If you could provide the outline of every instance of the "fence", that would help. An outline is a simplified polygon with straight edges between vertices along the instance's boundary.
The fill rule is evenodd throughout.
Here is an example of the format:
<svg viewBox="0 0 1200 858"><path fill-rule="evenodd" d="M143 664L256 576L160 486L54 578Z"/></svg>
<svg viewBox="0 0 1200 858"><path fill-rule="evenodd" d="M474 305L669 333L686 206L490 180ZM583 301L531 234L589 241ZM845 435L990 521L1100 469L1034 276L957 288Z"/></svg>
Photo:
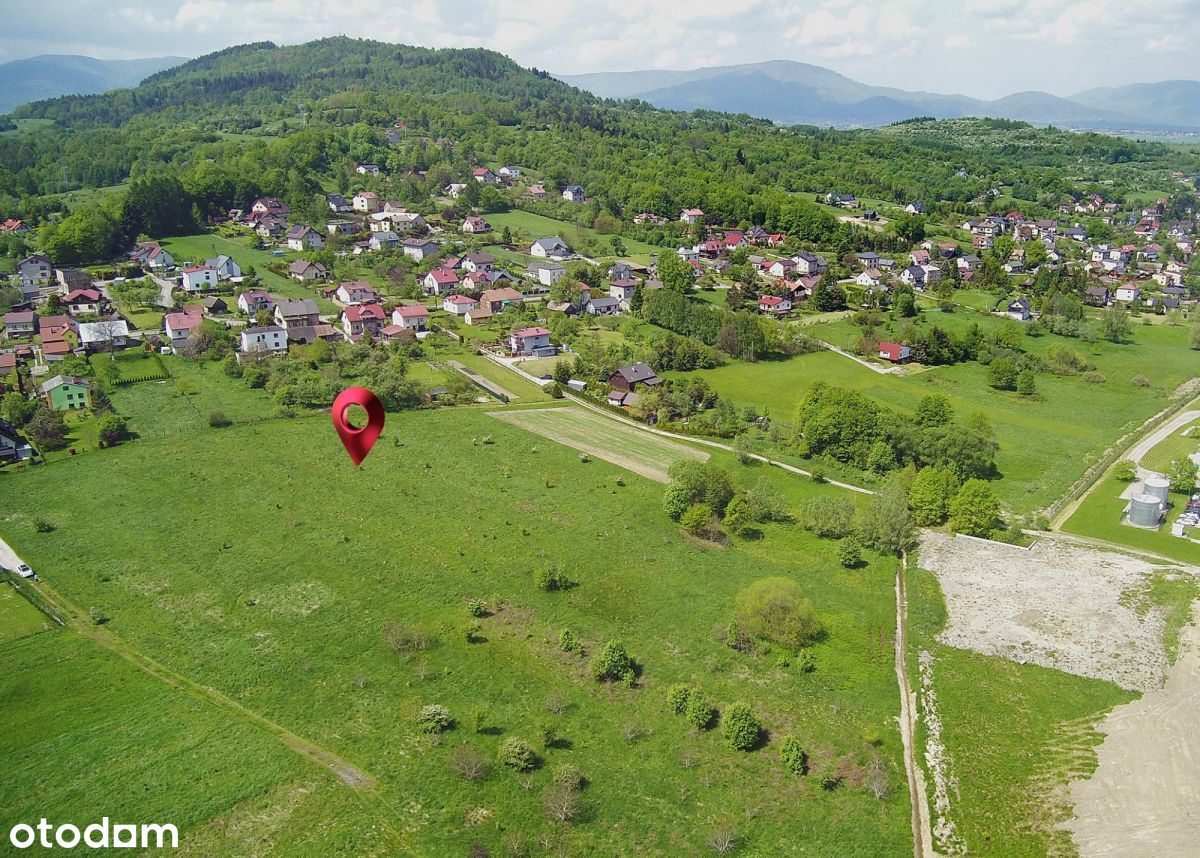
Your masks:
<svg viewBox="0 0 1200 858"><path fill-rule="evenodd" d="M51 603L44 598L41 593L28 584L25 579L8 570L2 570L0 574L0 581L9 583L28 601L37 609L59 625L66 625L65 621L61 618Z"/></svg>

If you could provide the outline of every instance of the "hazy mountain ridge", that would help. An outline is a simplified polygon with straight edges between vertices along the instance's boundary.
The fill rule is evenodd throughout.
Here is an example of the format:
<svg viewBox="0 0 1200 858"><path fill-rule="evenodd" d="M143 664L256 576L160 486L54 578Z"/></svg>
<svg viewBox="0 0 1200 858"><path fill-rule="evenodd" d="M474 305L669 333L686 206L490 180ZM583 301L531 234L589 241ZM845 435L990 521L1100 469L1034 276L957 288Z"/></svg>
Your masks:
<svg viewBox="0 0 1200 858"><path fill-rule="evenodd" d="M848 125L878 126L919 115L954 118L973 115L1025 120L1034 123L1101 129L1200 130L1200 81L1171 81L1095 89L1064 98L1040 91L1019 92L991 102L962 95L913 91L866 85L824 67L799 62L778 60L761 63L685 70L658 70L559 76L562 81L604 97L638 98L661 107L680 110L707 109L750 114L789 124Z"/></svg>
<svg viewBox="0 0 1200 858"><path fill-rule="evenodd" d="M8 112L19 105L38 100L66 95L96 94L110 89L136 86L142 79L156 72L186 62L186 57L162 57L126 60L102 60L80 55L41 55L0 64L0 114Z"/></svg>

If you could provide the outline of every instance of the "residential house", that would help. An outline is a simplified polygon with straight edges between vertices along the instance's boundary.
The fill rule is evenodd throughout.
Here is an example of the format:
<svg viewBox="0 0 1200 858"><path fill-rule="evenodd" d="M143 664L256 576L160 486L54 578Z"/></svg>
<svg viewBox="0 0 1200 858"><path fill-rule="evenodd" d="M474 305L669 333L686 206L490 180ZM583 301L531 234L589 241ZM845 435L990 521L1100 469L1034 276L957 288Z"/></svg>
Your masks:
<svg viewBox="0 0 1200 858"><path fill-rule="evenodd" d="M318 250L324 247L324 239L319 232L306 225L298 225L291 228L286 235L288 248L296 251L313 250Z"/></svg>
<svg viewBox="0 0 1200 858"><path fill-rule="evenodd" d="M494 184L496 180L496 174L486 167L478 167L473 170L472 174L474 179L478 182L488 184Z"/></svg>
<svg viewBox="0 0 1200 858"><path fill-rule="evenodd" d="M255 316L261 309L271 313L274 308L274 304L269 293L263 290L248 290L238 295L237 304L239 310L249 316Z"/></svg>
<svg viewBox="0 0 1200 858"><path fill-rule="evenodd" d="M584 311L593 316L614 315L618 314L620 310L620 303L617 298L605 296L597 296L588 300L584 305Z"/></svg>
<svg viewBox="0 0 1200 858"><path fill-rule="evenodd" d="M477 301L467 296L455 294L446 296L443 300L442 305L443 310L457 316L463 316L471 310L475 309L478 305Z"/></svg>
<svg viewBox="0 0 1200 858"><path fill-rule="evenodd" d="M265 218L260 220L254 228L256 235L261 239L265 241L278 239L284 236L286 232L286 221L276 218Z"/></svg>
<svg viewBox="0 0 1200 858"><path fill-rule="evenodd" d="M790 259L776 260L770 263L766 270L771 276L780 278L785 277L795 271L796 267L796 263Z"/></svg>
<svg viewBox="0 0 1200 858"><path fill-rule="evenodd" d="M854 194L831 192L824 195L822 199L827 205L837 206L844 208L857 208L858 204Z"/></svg>
<svg viewBox="0 0 1200 858"><path fill-rule="evenodd" d="M911 359L912 351L910 345L891 342L880 342L879 347L879 357L894 363L901 363Z"/></svg>
<svg viewBox="0 0 1200 858"><path fill-rule="evenodd" d="M177 346L186 342L194 330L199 327L203 320L201 313L194 307L189 307L183 312L166 314L163 322L165 331L172 346Z"/></svg>
<svg viewBox="0 0 1200 858"><path fill-rule="evenodd" d="M381 171L378 165L372 164L359 164L356 168L356 173L362 175L379 176Z"/></svg>
<svg viewBox="0 0 1200 858"><path fill-rule="evenodd" d="M1029 321L1032 317L1031 306L1029 300L1025 298L1019 298L1008 303L1004 315L1011 319L1022 322Z"/></svg>
<svg viewBox="0 0 1200 858"><path fill-rule="evenodd" d="M905 206L904 211L909 214L916 215L921 215L925 213L925 208L923 202L918 201L914 201Z"/></svg>
<svg viewBox="0 0 1200 858"><path fill-rule="evenodd" d="M920 249L910 252L910 258L913 265L923 266L929 264L931 260L929 251L924 249Z"/></svg>
<svg viewBox="0 0 1200 858"><path fill-rule="evenodd" d="M491 272L495 264L495 257L490 254L481 252L472 252L463 256L460 261L461 268L468 272Z"/></svg>
<svg viewBox="0 0 1200 858"><path fill-rule="evenodd" d="M898 276L901 282L914 288L923 287L926 280L926 273L924 269L919 266L911 265L902 270Z"/></svg>
<svg viewBox="0 0 1200 858"><path fill-rule="evenodd" d="M531 263L527 269L527 273L538 281L541 285L550 287L565 275L566 271L565 267L555 262L548 262L546 263Z"/></svg>
<svg viewBox="0 0 1200 858"><path fill-rule="evenodd" d="M315 300L311 299L294 300L284 299L275 304L274 311L274 319L277 324L285 328L290 336L294 328L317 326L320 322L318 308Z"/></svg>
<svg viewBox="0 0 1200 858"><path fill-rule="evenodd" d="M882 272L876 268L869 268L858 275L855 279L856 284L865 287L878 287L882 285Z"/></svg>
<svg viewBox="0 0 1200 858"><path fill-rule="evenodd" d="M66 306L69 314L74 317L99 314L102 306L102 296L99 290L87 288L89 289L77 289L71 292L62 299L62 304Z"/></svg>
<svg viewBox="0 0 1200 858"><path fill-rule="evenodd" d="M826 266L825 259L821 256L805 252L800 252L791 257L796 266L795 270L802 275L819 275L825 270Z"/></svg>
<svg viewBox="0 0 1200 858"><path fill-rule="evenodd" d="M393 249L399 244L400 240L398 235L391 231L381 231L373 233L368 240L367 245L368 249L374 251L389 250Z"/></svg>
<svg viewBox="0 0 1200 858"><path fill-rule="evenodd" d="M631 278L623 278L614 280L610 283L609 296L615 299L619 302L620 308L627 311L630 307L630 303L636 290L639 282Z"/></svg>
<svg viewBox="0 0 1200 858"><path fill-rule="evenodd" d="M231 280L242 276L242 271L239 264L227 255L219 255L213 259L207 260L206 264L216 269L219 281Z"/></svg>
<svg viewBox="0 0 1200 858"><path fill-rule="evenodd" d="M481 304L466 312L463 316L465 323L472 326L486 324L494 315L488 306Z"/></svg>
<svg viewBox="0 0 1200 858"><path fill-rule="evenodd" d="M87 408L92 405L91 383L85 378L74 376L56 375L39 385L38 392L48 409L52 411L62 411Z"/></svg>
<svg viewBox="0 0 1200 858"><path fill-rule="evenodd" d="M483 292L480 298L480 308L485 307L493 314L501 312L507 306L511 304L522 304L524 300L524 295L509 286L495 289L490 289Z"/></svg>
<svg viewBox="0 0 1200 858"><path fill-rule="evenodd" d="M352 209L357 212L368 214L379 212L381 203L377 194L370 191L362 191L355 194L352 200Z"/></svg>
<svg viewBox="0 0 1200 858"><path fill-rule="evenodd" d="M239 350L247 355L284 354L288 349L288 341L287 332L283 327L276 325L267 325L244 328L239 334Z"/></svg>
<svg viewBox="0 0 1200 858"><path fill-rule="evenodd" d="M391 320L393 325L399 326L407 330L418 331L424 331L428 329L430 313L423 305L403 305L397 307L392 311Z"/></svg>
<svg viewBox="0 0 1200 858"><path fill-rule="evenodd" d="M532 243L529 250L531 256L542 258L560 259L567 257L570 253L569 245L562 239L556 236L541 238Z"/></svg>
<svg viewBox="0 0 1200 858"><path fill-rule="evenodd" d="M469 216L464 221L462 227L462 232L470 234L483 234L491 231L492 227L486 220L481 217L475 216Z"/></svg>
<svg viewBox="0 0 1200 858"><path fill-rule="evenodd" d="M426 274L422 281L422 290L424 294L434 296L442 295L455 291L459 285L458 275L450 268L440 267L432 270Z"/></svg>
<svg viewBox="0 0 1200 858"><path fill-rule="evenodd" d="M43 315L38 318L38 332L44 344L50 341L65 339L67 332L71 330L71 318L67 315Z"/></svg>
<svg viewBox="0 0 1200 858"><path fill-rule="evenodd" d="M337 301L347 305L354 304L376 303L379 297L367 280L341 282L333 294Z"/></svg>
<svg viewBox="0 0 1200 858"><path fill-rule="evenodd" d="M139 243L129 256L132 261L153 272L161 272L175 266L173 256L155 241Z"/></svg>
<svg viewBox="0 0 1200 858"><path fill-rule="evenodd" d="M681 222L692 225L703 222L704 212L698 208L687 208L682 210L679 219Z"/></svg>
<svg viewBox="0 0 1200 858"><path fill-rule="evenodd" d="M183 269L181 277L181 285L184 290L192 293L216 288L218 284L218 278L217 271L213 266L202 265Z"/></svg>
<svg viewBox="0 0 1200 858"><path fill-rule="evenodd" d="M286 217L290 212L290 208L277 198L260 198L255 200L251 207L251 213L279 217Z"/></svg>
<svg viewBox="0 0 1200 858"><path fill-rule="evenodd" d="M340 194L328 194L326 197L328 206L333 213L342 214L348 213L354 210L353 204Z"/></svg>
<svg viewBox="0 0 1200 858"><path fill-rule="evenodd" d="M534 200L543 200L546 198L547 194L543 185L539 184L534 184L529 187L528 193Z"/></svg>
<svg viewBox="0 0 1200 858"><path fill-rule="evenodd" d="M0 232L16 235L25 235L32 232L32 227L27 223L20 219L6 219L0 226Z"/></svg>
<svg viewBox="0 0 1200 858"><path fill-rule="evenodd" d="M1137 284L1125 282L1118 285L1113 295L1113 300L1128 303L1139 300L1141 296L1140 288Z"/></svg>
<svg viewBox="0 0 1200 858"><path fill-rule="evenodd" d="M403 254L414 259L419 261L429 257L436 256L438 251L438 246L433 242L427 239L417 238L409 238L404 240L402 244Z"/></svg>
<svg viewBox="0 0 1200 858"><path fill-rule="evenodd" d="M521 178L522 172L519 167L511 165L503 165L498 172L499 176L510 179Z"/></svg>
<svg viewBox="0 0 1200 858"><path fill-rule="evenodd" d="M768 315L779 316L788 314L792 307L791 301L787 298L771 295L764 295L759 298L758 305L759 312Z"/></svg>
<svg viewBox="0 0 1200 858"><path fill-rule="evenodd" d="M569 184L563 188L562 194L562 198L574 203L581 203L585 200L585 195L583 187L577 184Z"/></svg>
<svg viewBox="0 0 1200 858"><path fill-rule="evenodd" d="M386 316L382 307L376 304L346 306L339 316L346 339L356 341L364 336L377 337L385 323Z"/></svg>
<svg viewBox="0 0 1200 858"><path fill-rule="evenodd" d="M107 320L97 322L79 323L78 328L78 335L81 346L87 351L93 351L109 348L123 348L127 343L129 336L127 323L123 320Z"/></svg>
<svg viewBox="0 0 1200 858"><path fill-rule="evenodd" d="M873 267L879 267L880 257L873 252L865 251L855 254L857 260L864 270Z"/></svg>
<svg viewBox="0 0 1200 858"><path fill-rule="evenodd" d="M33 336L36 329L35 313L31 311L14 311L4 314L3 319L6 337L11 338Z"/></svg>
<svg viewBox="0 0 1200 858"><path fill-rule="evenodd" d="M514 354L520 356L549 357L556 355L556 349L550 342L550 331L543 327L534 326L520 329L512 332L508 337L509 350Z"/></svg>
<svg viewBox="0 0 1200 858"><path fill-rule="evenodd" d="M640 212L633 217L633 222L640 225L645 224L660 225L666 223L667 219L657 214L649 212Z"/></svg>
<svg viewBox="0 0 1200 858"><path fill-rule="evenodd" d="M465 183L449 183L444 189L445 193L452 199L456 199L460 196L467 186Z"/></svg>
<svg viewBox="0 0 1200 858"><path fill-rule="evenodd" d="M56 268L53 272L61 293L65 294L78 289L93 288L93 280L86 272L72 268Z"/></svg>
<svg viewBox="0 0 1200 858"><path fill-rule="evenodd" d="M300 259L292 262L289 266L288 272L290 278L303 282L309 282L324 279L327 275L327 268L321 263Z"/></svg>
<svg viewBox="0 0 1200 858"><path fill-rule="evenodd" d="M21 289L26 294L31 293L35 294L40 287L48 286L51 280L53 267L51 261L47 256L40 254L35 254L20 260L17 264L17 272Z"/></svg>
<svg viewBox="0 0 1200 858"><path fill-rule="evenodd" d="M646 386L656 386L662 383L662 379L656 375L652 368L642 362L638 362L632 365L621 367L610 375L608 381L612 389L628 392L633 392L639 385Z"/></svg>
<svg viewBox="0 0 1200 858"><path fill-rule="evenodd" d="M0 420L0 461L20 461L31 458L34 454L32 446L24 439L13 425L4 420Z"/></svg>

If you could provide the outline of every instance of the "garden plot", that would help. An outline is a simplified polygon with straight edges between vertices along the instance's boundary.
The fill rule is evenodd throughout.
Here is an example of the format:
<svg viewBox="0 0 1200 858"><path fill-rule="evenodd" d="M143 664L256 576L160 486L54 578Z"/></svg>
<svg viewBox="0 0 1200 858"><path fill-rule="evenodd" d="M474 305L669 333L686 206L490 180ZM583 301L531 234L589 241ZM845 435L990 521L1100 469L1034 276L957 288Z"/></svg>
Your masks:
<svg viewBox="0 0 1200 858"><path fill-rule="evenodd" d="M1036 664L1082 676L1110 681L1123 688L1143 691L1161 684L1168 664L1163 642L1166 621L1160 609L1138 605L1132 594L1137 594L1160 567L1130 556L1043 540L1028 550L1003 544L926 532L921 545L921 566L937 575L946 599L948 622L939 639L948 645Z"/></svg>

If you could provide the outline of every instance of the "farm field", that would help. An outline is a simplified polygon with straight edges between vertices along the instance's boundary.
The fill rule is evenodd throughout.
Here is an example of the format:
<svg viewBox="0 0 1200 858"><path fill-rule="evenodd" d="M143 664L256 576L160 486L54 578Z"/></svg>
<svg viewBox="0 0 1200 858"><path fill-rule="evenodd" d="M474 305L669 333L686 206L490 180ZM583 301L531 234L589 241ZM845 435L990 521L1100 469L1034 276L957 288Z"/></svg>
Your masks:
<svg viewBox="0 0 1200 858"><path fill-rule="evenodd" d="M609 242L613 236L602 234L590 228L524 211L514 210L507 212L488 214L487 219L495 231L501 231L507 225L513 233L521 233L531 241L544 237L559 236L575 249L573 244L583 238L591 238L601 243L606 251L600 255L605 258L613 256ZM634 261L647 262L650 254L658 254L663 248L637 241L626 237L621 237L627 252L622 256L627 258L642 257Z"/></svg>
<svg viewBox="0 0 1200 858"><path fill-rule="evenodd" d="M960 419L981 411L990 421L998 439L996 492L1018 513L1043 508L1068 489L1081 471L1113 442L1168 404L1170 394L1193 373L1189 364L1179 356L1186 353L1187 328L1134 326L1134 343L1089 345L1052 336L1024 339L1023 346L1033 353L1043 353L1057 340L1080 352L1106 379L1103 384L1088 384L1080 377L1037 376L1038 397L1023 397L987 386L987 367L973 362L934 368L904 376L878 373L827 350L782 360L765 360L754 363L735 361L714 369L687 374L705 378L721 395L740 405L751 404L777 420L792 422L799 403L810 387L818 381L854 389L901 413L912 414L922 396L936 392L948 395ZM806 328L815 336L845 345L856 328L847 320ZM979 314L954 313L943 316L947 327L979 321L981 325L999 323ZM1137 387L1130 381L1141 374L1149 386ZM1074 416L1068 423L1061 419L1065 412Z"/></svg>
<svg viewBox="0 0 1200 858"><path fill-rule="evenodd" d="M713 550L683 538L661 510L661 486L601 460L581 462L576 452L471 409L388 414L384 435L360 470L350 465L324 417L270 421L148 440L5 476L4 494L16 513L4 522L3 536L67 599L108 616L103 633L344 758L376 779L371 804L386 806L395 834L380 842L338 841L341 851L463 855L477 841L497 855L518 831L529 847L540 836L561 854L696 854L713 827L729 819L749 851L770 854L905 855L910 851L909 811L895 719L893 560L868 554L868 566L846 571L836 561L836 546L790 526L766 525L762 537ZM141 731L172 731L157 719L122 717L129 743L98 732L66 769L57 769L34 733L60 706L53 694L23 694L22 728L0 736L0 758L32 760L6 769L13 795L72 795L56 807L70 809L109 791L125 816L185 805L180 834L221 851L219 832L292 802L298 778L323 785L323 772L232 726L135 670L129 696L168 719L188 716L200 721L148 791L130 771L148 756L137 744ZM733 651L712 636L728 620L736 592L770 574L795 578L825 620L829 635L813 647L816 669L808 674L776 655L757 657ZM750 703L771 733L767 744L751 754L731 751L716 730L697 733L665 710L664 692L673 682L692 682L724 708L735 700ZM338 784L305 800L276 829L326 855L337 832L381 830L348 810L358 807ZM497 766L480 782L465 782L447 769L454 748L469 744L493 761L500 741L513 735L532 741L544 764L526 776ZM643 669L636 688L602 686L556 642L567 627L593 656L610 639L621 639ZM584 817L572 826L549 822L541 805L554 769L568 762L585 774ZM814 760L837 759L846 783L832 792L783 771L777 741L796 734ZM85 690L126 682L113 667L93 661L76 681L45 669L37 682L74 682ZM413 725L420 706L445 704L458 724L436 742ZM535 588L533 571L561 568L574 585L560 593ZM488 602L476 644L465 640L468 599ZM873 763L886 771L891 791L877 800L861 783ZM739 466L722 458L743 486L775 469ZM234 783L207 754L226 751L237 763ZM837 491L777 472L804 495ZM538 739L545 724L562 738L546 747ZM60 632L18 642L77 641ZM36 533L34 516L58 525L52 533ZM55 661L39 650L24 663L37 666ZM61 728L82 729L79 719L60 719ZM17 681L10 666L0 684ZM110 709L89 716L103 724Z"/></svg>
<svg viewBox="0 0 1200 858"><path fill-rule="evenodd" d="M495 417L561 444L608 461L647 478L664 483L668 482L667 470L674 462L686 459L707 460L710 455L692 447L638 430L577 406L517 411L496 411L490 413Z"/></svg>
<svg viewBox="0 0 1200 858"><path fill-rule="evenodd" d="M1161 441L1143 456L1140 463L1142 467L1164 474L1168 474L1173 461L1192 456L1200 447L1200 420L1180 428L1180 429Z"/></svg>

